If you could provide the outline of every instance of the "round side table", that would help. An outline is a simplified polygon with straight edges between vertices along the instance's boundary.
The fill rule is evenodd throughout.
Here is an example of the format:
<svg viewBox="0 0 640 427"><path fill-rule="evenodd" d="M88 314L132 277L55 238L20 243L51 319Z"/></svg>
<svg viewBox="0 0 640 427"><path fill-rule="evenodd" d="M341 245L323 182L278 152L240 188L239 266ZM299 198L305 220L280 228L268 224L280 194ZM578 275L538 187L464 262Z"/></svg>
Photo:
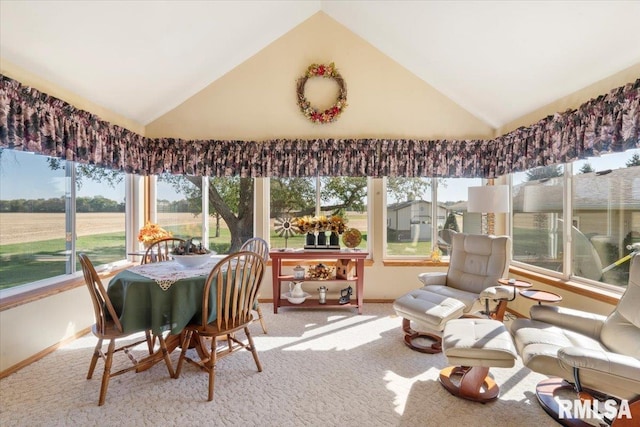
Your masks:
<svg viewBox="0 0 640 427"><path fill-rule="evenodd" d="M533 285L531 283L526 281L514 279L504 279L502 278L497 280L498 284L505 286L513 286L513 296L507 299L500 299L496 308L493 318L497 320L503 321L507 306L508 302L514 301L517 295L516 288L529 288ZM488 301L485 301L485 312L489 312Z"/></svg>
<svg viewBox="0 0 640 427"><path fill-rule="evenodd" d="M556 303L562 301L563 297L559 295L552 292L542 290L530 289L520 290L520 295L524 297L538 302L539 305L543 303Z"/></svg>

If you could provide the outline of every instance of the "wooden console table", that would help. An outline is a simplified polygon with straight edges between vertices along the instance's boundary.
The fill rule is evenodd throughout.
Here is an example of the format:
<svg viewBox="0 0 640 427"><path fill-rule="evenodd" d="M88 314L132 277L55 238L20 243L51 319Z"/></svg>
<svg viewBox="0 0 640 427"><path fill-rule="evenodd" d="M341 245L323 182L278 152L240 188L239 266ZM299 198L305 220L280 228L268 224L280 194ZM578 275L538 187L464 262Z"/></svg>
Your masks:
<svg viewBox="0 0 640 427"><path fill-rule="evenodd" d="M357 307L358 313L362 315L364 287L364 261L369 252L353 251L322 250L288 251L273 250L269 253L272 263L273 303L274 313L278 314L278 307L320 308L353 307ZM355 283L355 296L356 302L350 302L346 304L339 304L338 299L327 299L326 304L320 304L317 299L307 299L301 304L292 304L286 299L281 298L282 289L280 284L298 280L294 279L293 275L283 275L282 272L283 261L336 261L340 259L355 261L355 276L351 276L344 279L332 278L328 280L324 280L305 278L304 282L348 282Z"/></svg>

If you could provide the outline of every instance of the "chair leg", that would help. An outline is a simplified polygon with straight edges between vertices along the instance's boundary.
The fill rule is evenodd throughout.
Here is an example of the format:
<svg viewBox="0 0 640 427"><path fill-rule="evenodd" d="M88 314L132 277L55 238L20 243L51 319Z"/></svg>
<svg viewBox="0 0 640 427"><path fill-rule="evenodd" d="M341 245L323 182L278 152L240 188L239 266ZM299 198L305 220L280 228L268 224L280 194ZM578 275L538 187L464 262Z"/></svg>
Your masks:
<svg viewBox="0 0 640 427"><path fill-rule="evenodd" d="M154 351L155 340L155 336L152 336L150 330L146 330L145 333L149 354L152 355Z"/></svg>
<svg viewBox="0 0 640 427"><path fill-rule="evenodd" d="M217 360L217 353L216 349L217 345L215 336L213 337L211 345L211 354L209 359L205 363L205 367L207 368L209 375L208 400L208 401L212 401L214 396L215 372L215 368Z"/></svg>
<svg viewBox="0 0 640 427"><path fill-rule="evenodd" d="M97 343L95 347L93 355L91 360L90 365L87 376L87 379L91 379L99 357L101 356L101 351L103 340L104 339L100 338Z"/></svg>
<svg viewBox="0 0 640 427"><path fill-rule="evenodd" d="M254 344L253 340L248 327L245 327L244 329L248 340L249 348L248 348L251 352L252 354L257 367L258 372L262 372L262 366L258 357L257 351Z"/></svg>
<svg viewBox="0 0 640 427"><path fill-rule="evenodd" d="M175 375L171 360L164 337L160 334L159 333L158 338L160 346L170 377L173 378Z"/></svg>
<svg viewBox="0 0 640 427"><path fill-rule="evenodd" d="M403 318L402 328L405 334L404 341L407 346L413 350L424 353L431 354L442 353L442 340L440 336L425 332L420 332L413 330L410 326L410 319ZM419 345L413 342L416 338L426 338L434 341L431 346L427 347Z"/></svg>
<svg viewBox="0 0 640 427"><path fill-rule="evenodd" d="M267 330L263 315L260 305L258 305L257 308L258 317L264 334L267 334Z"/></svg>
<svg viewBox="0 0 640 427"><path fill-rule="evenodd" d="M182 367L186 354L188 347L193 331L189 330L184 333L184 336L181 344L182 348L179 358L176 370L175 371L174 378L178 378L181 372Z"/></svg>
<svg viewBox="0 0 640 427"><path fill-rule="evenodd" d="M98 406L102 406L105 402L106 395L109 383L110 377L110 373L113 359L113 355L115 350L115 339L111 339L109 343L108 349L106 357L104 370L102 378L99 400Z"/></svg>

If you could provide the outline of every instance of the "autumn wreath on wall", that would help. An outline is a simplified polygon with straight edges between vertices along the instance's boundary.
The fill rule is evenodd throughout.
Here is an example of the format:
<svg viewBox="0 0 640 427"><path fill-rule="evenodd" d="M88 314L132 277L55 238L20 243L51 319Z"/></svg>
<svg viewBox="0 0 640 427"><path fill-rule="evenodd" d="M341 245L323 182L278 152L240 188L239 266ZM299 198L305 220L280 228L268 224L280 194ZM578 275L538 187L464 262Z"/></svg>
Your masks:
<svg viewBox="0 0 640 427"><path fill-rule="evenodd" d="M303 114L310 120L315 123L325 124L335 121L340 115L347 105L347 92L344 80L337 70L333 62L327 65L321 64L311 64L307 69L305 75L299 78L297 82L297 94L298 104ZM314 77L329 78L335 80L339 87L339 93L336 102L330 107L324 111L320 111L312 106L305 96L304 91L307 80Z"/></svg>

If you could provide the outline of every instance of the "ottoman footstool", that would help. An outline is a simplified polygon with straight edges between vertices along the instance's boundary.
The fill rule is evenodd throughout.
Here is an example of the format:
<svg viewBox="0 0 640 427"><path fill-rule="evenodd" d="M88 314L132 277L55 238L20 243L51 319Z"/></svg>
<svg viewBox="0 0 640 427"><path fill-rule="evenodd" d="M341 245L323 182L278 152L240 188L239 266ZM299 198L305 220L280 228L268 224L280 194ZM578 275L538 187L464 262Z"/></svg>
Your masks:
<svg viewBox="0 0 640 427"><path fill-rule="evenodd" d="M414 350L431 354L438 353L442 351L440 334L449 320L458 318L463 315L465 305L459 300L420 289L416 289L395 300L393 306L397 314L403 318L402 328L405 334L404 339L405 344ZM417 338L427 338L435 342L430 346L423 346L413 341ZM413 320L423 330L417 331L410 327Z"/></svg>
<svg viewBox="0 0 640 427"><path fill-rule="evenodd" d="M453 395L473 401L487 402L499 397L499 387L489 375L489 367L502 367L509 368L514 366L517 354L510 334L502 323L496 320L486 319L465 318L451 320L445 325L443 336L443 351L451 364L457 365L443 369L440 373L440 383ZM452 381L452 377L461 377L458 383Z"/></svg>

